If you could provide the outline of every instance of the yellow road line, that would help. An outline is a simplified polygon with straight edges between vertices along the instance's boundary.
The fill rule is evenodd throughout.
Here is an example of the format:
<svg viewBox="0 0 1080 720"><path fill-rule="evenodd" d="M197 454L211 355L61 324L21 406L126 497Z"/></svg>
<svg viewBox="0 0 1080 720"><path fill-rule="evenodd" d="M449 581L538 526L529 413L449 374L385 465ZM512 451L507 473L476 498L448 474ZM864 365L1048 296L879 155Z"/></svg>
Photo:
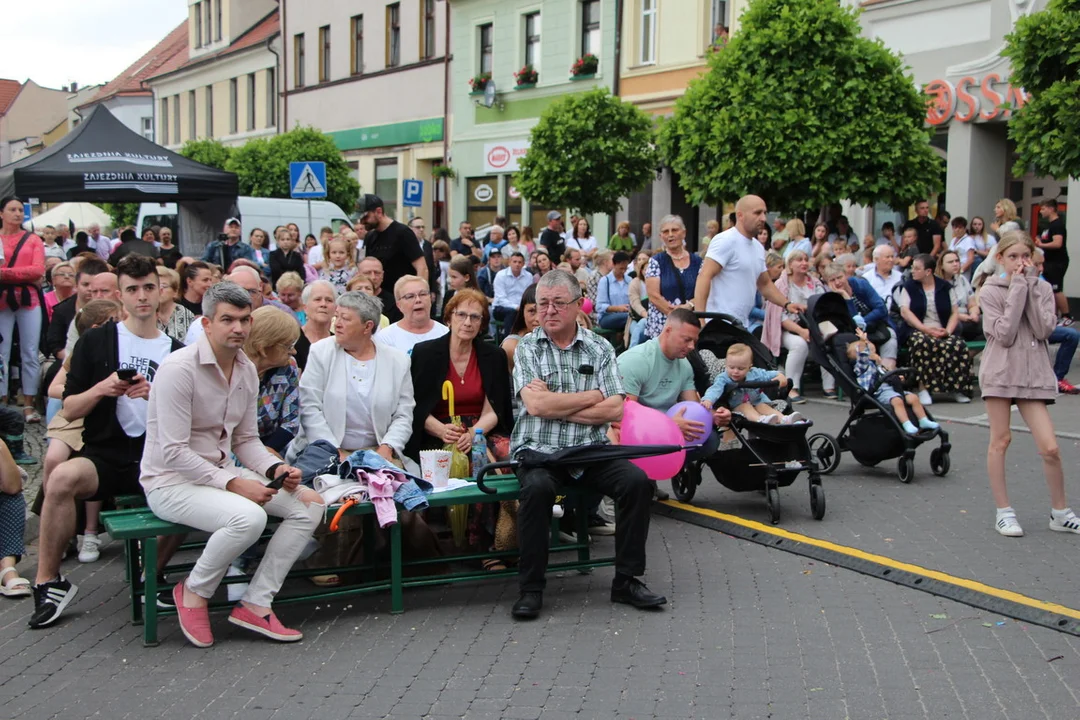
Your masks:
<svg viewBox="0 0 1080 720"><path fill-rule="evenodd" d="M803 543L855 558L879 564L890 568L904 571L1026 606L1080 620L1080 610L1026 596L1015 592L994 587L980 582L952 575L847 546L785 530L736 516L681 503L674 500L667 500L664 504L686 511L728 522L774 536Z"/></svg>

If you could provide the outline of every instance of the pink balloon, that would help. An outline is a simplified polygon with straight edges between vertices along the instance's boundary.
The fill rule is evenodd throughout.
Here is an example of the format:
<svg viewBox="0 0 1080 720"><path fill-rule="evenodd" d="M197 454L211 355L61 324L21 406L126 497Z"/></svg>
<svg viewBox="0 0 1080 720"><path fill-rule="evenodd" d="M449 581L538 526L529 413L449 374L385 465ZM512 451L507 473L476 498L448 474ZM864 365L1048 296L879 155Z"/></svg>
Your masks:
<svg viewBox="0 0 1080 720"><path fill-rule="evenodd" d="M698 436L688 442L693 445L701 445L710 437L713 431L713 413L697 402L691 401L682 401L671 407L666 414L669 418L674 418L680 410L684 410L683 419L700 422L705 426L705 430Z"/></svg>
<svg viewBox="0 0 1080 720"><path fill-rule="evenodd" d="M683 445L682 433L674 422L662 412L646 407L635 401L627 401L624 405L624 410L621 428L621 444L633 446L638 445ZM683 468L686 452L681 450L664 455L630 460L643 470L651 480L665 480L674 477Z"/></svg>
<svg viewBox="0 0 1080 720"><path fill-rule="evenodd" d="M587 314L591 314L593 310L593 305L592 300L586 297L583 301L582 310Z"/></svg>

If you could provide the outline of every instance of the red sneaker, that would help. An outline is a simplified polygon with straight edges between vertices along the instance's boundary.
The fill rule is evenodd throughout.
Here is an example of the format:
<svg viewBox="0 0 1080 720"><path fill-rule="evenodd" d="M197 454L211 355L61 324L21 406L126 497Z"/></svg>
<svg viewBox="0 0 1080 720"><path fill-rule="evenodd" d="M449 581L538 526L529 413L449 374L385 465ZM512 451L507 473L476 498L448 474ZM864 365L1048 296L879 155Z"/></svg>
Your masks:
<svg viewBox="0 0 1080 720"><path fill-rule="evenodd" d="M1080 394L1080 388L1077 388L1065 379L1063 379L1058 381L1058 391L1063 394L1068 394L1073 395Z"/></svg>
<svg viewBox="0 0 1080 720"><path fill-rule="evenodd" d="M189 608L184 606L183 601L184 583L182 582L173 587L173 598L177 611L181 629L186 638L194 645L201 648L207 648L213 645L214 641L210 626L208 607L196 608Z"/></svg>
<svg viewBox="0 0 1080 720"><path fill-rule="evenodd" d="M284 627L273 612L266 618L258 616L242 604L238 604L231 613L229 617L229 622L240 627L245 628L280 642L296 642L303 638L302 632Z"/></svg>

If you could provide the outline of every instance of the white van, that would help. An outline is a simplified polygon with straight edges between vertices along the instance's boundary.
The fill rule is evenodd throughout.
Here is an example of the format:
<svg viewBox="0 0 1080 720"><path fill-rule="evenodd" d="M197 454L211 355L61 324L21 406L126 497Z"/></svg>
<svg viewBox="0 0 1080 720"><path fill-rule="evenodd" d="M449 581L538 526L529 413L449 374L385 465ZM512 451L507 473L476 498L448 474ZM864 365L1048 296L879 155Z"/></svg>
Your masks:
<svg viewBox="0 0 1080 720"><path fill-rule="evenodd" d="M348 215L332 202L317 200L310 201L310 220L307 200L280 198L258 198L241 196L237 198L244 241L255 227L265 230L270 239L271 248L275 247L273 231L276 226L295 223L299 226L301 240L309 233L318 237L320 228L330 226L336 234L343 223L349 222ZM179 237L177 205L173 203L141 203L137 225L139 233L151 226L167 226L172 228L175 237Z"/></svg>

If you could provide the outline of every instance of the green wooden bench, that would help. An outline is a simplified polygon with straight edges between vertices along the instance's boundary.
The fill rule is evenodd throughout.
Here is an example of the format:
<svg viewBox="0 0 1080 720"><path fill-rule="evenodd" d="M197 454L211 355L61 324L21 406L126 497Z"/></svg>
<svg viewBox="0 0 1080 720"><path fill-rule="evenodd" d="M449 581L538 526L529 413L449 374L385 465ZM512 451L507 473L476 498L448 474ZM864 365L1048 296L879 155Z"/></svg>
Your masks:
<svg viewBox="0 0 1080 720"><path fill-rule="evenodd" d="M592 331L610 342L618 354L624 349L624 330L620 330L608 329L595 326Z"/></svg>
<svg viewBox="0 0 1080 720"><path fill-rule="evenodd" d="M403 559L400 523L389 527L390 558L388 563L375 560L375 511L372 503L362 503L348 508L346 514L363 516L364 522L365 564L345 567L291 570L289 579L341 573L360 573L364 581L344 587L322 588L302 585L303 590L287 585L275 599L275 605L339 598L390 590L391 612L396 615L404 611L403 590L407 588L480 580L517 574L516 567L498 571L466 570L442 574L420 574L404 578L404 569L472 561L495 557L511 558L517 555L516 551L493 551L409 561ZM159 537L198 532L191 528L159 519L147 507L128 507L102 513L101 519L110 536L124 543L133 624L142 624L144 645L151 646L158 644L158 618L177 614L175 609L157 608L156 598L159 591L169 589L173 585L159 586L156 571L159 554ZM557 522L553 519L550 552L574 552L575 558L549 564L549 572L574 570L583 571L614 564L614 556L592 558L589 547L587 513L579 512L575 514L577 543L560 542ZM474 485L428 496L429 507L435 508L518 499L520 487L515 476L489 477L484 483L496 493L483 493ZM166 574L190 570L192 563L178 563L165 568ZM225 577L222 584L250 582L251 575ZM236 603L218 601L209 603L212 609L232 608ZM331 517L337 508L331 505L327 515ZM388 571L388 577L377 576Z"/></svg>

